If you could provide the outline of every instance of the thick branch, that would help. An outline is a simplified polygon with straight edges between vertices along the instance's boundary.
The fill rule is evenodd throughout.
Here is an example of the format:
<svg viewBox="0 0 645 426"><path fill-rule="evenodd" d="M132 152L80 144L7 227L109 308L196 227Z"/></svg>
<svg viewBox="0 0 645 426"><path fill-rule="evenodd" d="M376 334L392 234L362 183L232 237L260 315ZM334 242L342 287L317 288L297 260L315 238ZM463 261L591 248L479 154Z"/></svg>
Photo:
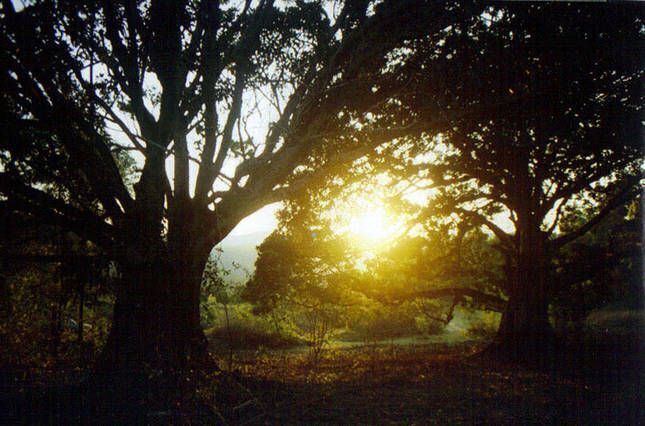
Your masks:
<svg viewBox="0 0 645 426"><path fill-rule="evenodd" d="M620 190L617 195L607 202L605 206L591 219L577 229L548 242L550 250L557 250L565 245L570 243L585 234L598 224L610 213L615 209L623 205L640 190L640 185L637 185L642 177L633 175Z"/></svg>
<svg viewBox="0 0 645 426"><path fill-rule="evenodd" d="M461 208L457 208L454 210L458 213L463 215L475 223L481 225L483 225L490 229L503 245L504 244L508 246L511 245L513 240L511 235L510 235L504 231L497 225L480 214L475 212L469 211Z"/></svg>
<svg viewBox="0 0 645 426"><path fill-rule="evenodd" d="M443 288L423 290L416 291L398 294L394 296L386 296L375 294L369 294L368 296L387 304L399 304L404 302L422 298L429 299L452 298L455 300L464 300L464 298L470 298L473 302L483 305L492 310L500 312L503 311L506 305L506 300L498 296L478 290L470 288L454 287Z"/></svg>
<svg viewBox="0 0 645 426"><path fill-rule="evenodd" d="M124 45L122 37L120 35L120 19L117 15L114 2L110 1L103 1L102 3L105 13L105 18L106 32L112 48L111 54L119 61L115 63L110 60L106 63L116 75L123 74L124 80L122 86L130 99L130 104L145 139L154 141L158 138L156 127L156 121L150 112L145 106L143 99L144 95L141 84L142 80L137 59L136 49L132 52ZM102 58L110 56L110 52L105 52ZM122 74L118 66L123 70Z"/></svg>
<svg viewBox="0 0 645 426"><path fill-rule="evenodd" d="M189 195L189 159L186 136L185 134L176 134L174 141L174 193L176 198L183 199L188 199Z"/></svg>
<svg viewBox="0 0 645 426"><path fill-rule="evenodd" d="M95 242L108 250L112 249L115 243L112 237L116 233L114 228L92 213L80 210L42 191L23 184L4 173L0 173L0 193L4 194L8 199L6 207L25 212L36 216L43 222L64 227Z"/></svg>

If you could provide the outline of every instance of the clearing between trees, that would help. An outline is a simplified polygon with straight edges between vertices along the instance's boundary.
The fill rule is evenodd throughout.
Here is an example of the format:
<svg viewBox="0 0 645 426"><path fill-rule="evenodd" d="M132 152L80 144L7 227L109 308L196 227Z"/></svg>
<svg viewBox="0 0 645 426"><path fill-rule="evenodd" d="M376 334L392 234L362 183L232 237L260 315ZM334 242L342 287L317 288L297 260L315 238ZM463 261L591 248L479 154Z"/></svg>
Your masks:
<svg viewBox="0 0 645 426"><path fill-rule="evenodd" d="M182 395L172 410L154 408L154 404L124 406L123 399L108 398L98 389L87 392L77 386L50 387L57 377L74 377L68 372L48 376L41 371L30 383L13 383L13 396L5 400L5 421L48 422L62 424L92 422L130 422L144 424L388 424L641 424L642 347L634 344L617 346L617 342L569 350L567 356L541 366L527 367L488 361L474 355L484 347L482 342L469 341L460 343L391 344L386 342L351 347L329 348L315 361L305 348L277 350L244 350L234 352L232 372L214 372L210 375L198 375L197 395ZM220 365L225 366L230 361L226 352L215 353ZM222 394L238 398L222 405ZM42 380L48 381L49 387L42 386ZM229 392L238 387L240 392Z"/></svg>

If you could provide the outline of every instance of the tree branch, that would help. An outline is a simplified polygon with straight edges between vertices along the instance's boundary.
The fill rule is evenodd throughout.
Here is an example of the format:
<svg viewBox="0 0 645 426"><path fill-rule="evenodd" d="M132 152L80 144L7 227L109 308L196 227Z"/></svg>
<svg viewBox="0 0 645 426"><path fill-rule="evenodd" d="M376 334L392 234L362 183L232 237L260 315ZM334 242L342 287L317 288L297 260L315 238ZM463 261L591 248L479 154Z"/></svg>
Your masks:
<svg viewBox="0 0 645 426"><path fill-rule="evenodd" d="M462 208L454 208L455 212L459 213L467 217L477 224L483 225L490 229L501 242L508 246L513 244L512 236L505 232L498 226L480 214L475 212L469 211Z"/></svg>
<svg viewBox="0 0 645 426"><path fill-rule="evenodd" d="M557 250L565 245L570 243L585 234L598 224L611 212L615 209L623 205L633 197L640 188L639 182L642 176L631 176L625 183L616 195L606 203L604 207L591 219L577 229L559 237L549 241L548 244L550 250Z"/></svg>
<svg viewBox="0 0 645 426"><path fill-rule="evenodd" d="M8 199L6 207L11 208L37 216L44 222L65 227L95 242L108 250L113 249L116 242L110 237L116 234L116 229L92 213L80 210L61 200L55 198L43 191L27 186L13 178L6 173L0 173L0 190Z"/></svg>
<svg viewBox="0 0 645 426"><path fill-rule="evenodd" d="M388 297L374 293L368 294L368 296L386 304L400 304L412 300L422 298L430 299L451 298L462 301L466 298L470 298L476 303L481 304L492 310L502 312L506 305L506 300L498 296L478 290L470 288L458 287L449 287L445 288L422 290L399 294L395 296Z"/></svg>

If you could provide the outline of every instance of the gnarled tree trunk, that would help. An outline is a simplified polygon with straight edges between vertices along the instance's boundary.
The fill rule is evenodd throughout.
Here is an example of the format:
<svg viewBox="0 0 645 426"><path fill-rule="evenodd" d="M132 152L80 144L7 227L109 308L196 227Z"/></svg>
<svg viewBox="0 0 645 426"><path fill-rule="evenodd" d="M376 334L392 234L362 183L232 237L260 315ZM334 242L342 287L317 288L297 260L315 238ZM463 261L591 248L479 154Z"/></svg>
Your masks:
<svg viewBox="0 0 645 426"><path fill-rule="evenodd" d="M555 338L553 329L548 318L548 302L546 295L534 289L529 288L512 295L503 314L497 334L489 352L498 358L518 361L532 361L552 355L555 345Z"/></svg>
<svg viewBox="0 0 645 426"><path fill-rule="evenodd" d="M192 362L204 360L207 356L207 342L200 324L199 295L202 274L207 255L187 252L182 258L175 258L175 261L164 259L142 264L124 265L121 284L117 294L111 331L98 366L98 370L130 370L148 367L162 370L181 368Z"/></svg>
<svg viewBox="0 0 645 426"><path fill-rule="evenodd" d="M547 359L554 353L556 341L554 331L549 321L548 312L550 297L548 282L550 259L546 244L546 238L537 225L533 227L529 223L519 229L518 247L512 258L512 264L507 266L507 291L509 299L503 314L496 337L486 352L498 359L532 362Z"/></svg>

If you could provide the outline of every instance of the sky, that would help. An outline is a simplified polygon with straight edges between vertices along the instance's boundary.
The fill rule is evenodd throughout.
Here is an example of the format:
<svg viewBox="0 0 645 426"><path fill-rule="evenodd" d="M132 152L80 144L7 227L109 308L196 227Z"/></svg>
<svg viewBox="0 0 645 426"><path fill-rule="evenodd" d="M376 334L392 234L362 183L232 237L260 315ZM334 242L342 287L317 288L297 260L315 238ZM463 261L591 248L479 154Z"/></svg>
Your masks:
<svg viewBox="0 0 645 426"><path fill-rule="evenodd" d="M280 203L275 203L266 206L242 220L234 229L227 238L230 238L252 234L262 233L268 235L276 228L277 224L276 212L280 209L281 205Z"/></svg>
<svg viewBox="0 0 645 426"><path fill-rule="evenodd" d="M281 207L281 203L275 203L264 207L241 221L228 236L216 246L222 251L219 255L213 254L219 258L219 266L228 271L229 271L228 280L234 283L244 283L253 271L257 253L256 247L262 243L271 233L277 227L277 220L275 214Z"/></svg>
<svg viewBox="0 0 645 426"><path fill-rule="evenodd" d="M276 215L282 205L281 203L274 203L264 207L242 220L223 241L223 244L235 244L236 241L249 240L248 238L240 238L253 235L252 241L256 239L261 242L276 229L278 221ZM501 213L494 216L493 221L505 231L511 233L514 231L514 227L507 213ZM427 197L422 194L416 197L413 197L415 202L421 203L422 201L427 201ZM546 221L549 222L552 218Z"/></svg>

